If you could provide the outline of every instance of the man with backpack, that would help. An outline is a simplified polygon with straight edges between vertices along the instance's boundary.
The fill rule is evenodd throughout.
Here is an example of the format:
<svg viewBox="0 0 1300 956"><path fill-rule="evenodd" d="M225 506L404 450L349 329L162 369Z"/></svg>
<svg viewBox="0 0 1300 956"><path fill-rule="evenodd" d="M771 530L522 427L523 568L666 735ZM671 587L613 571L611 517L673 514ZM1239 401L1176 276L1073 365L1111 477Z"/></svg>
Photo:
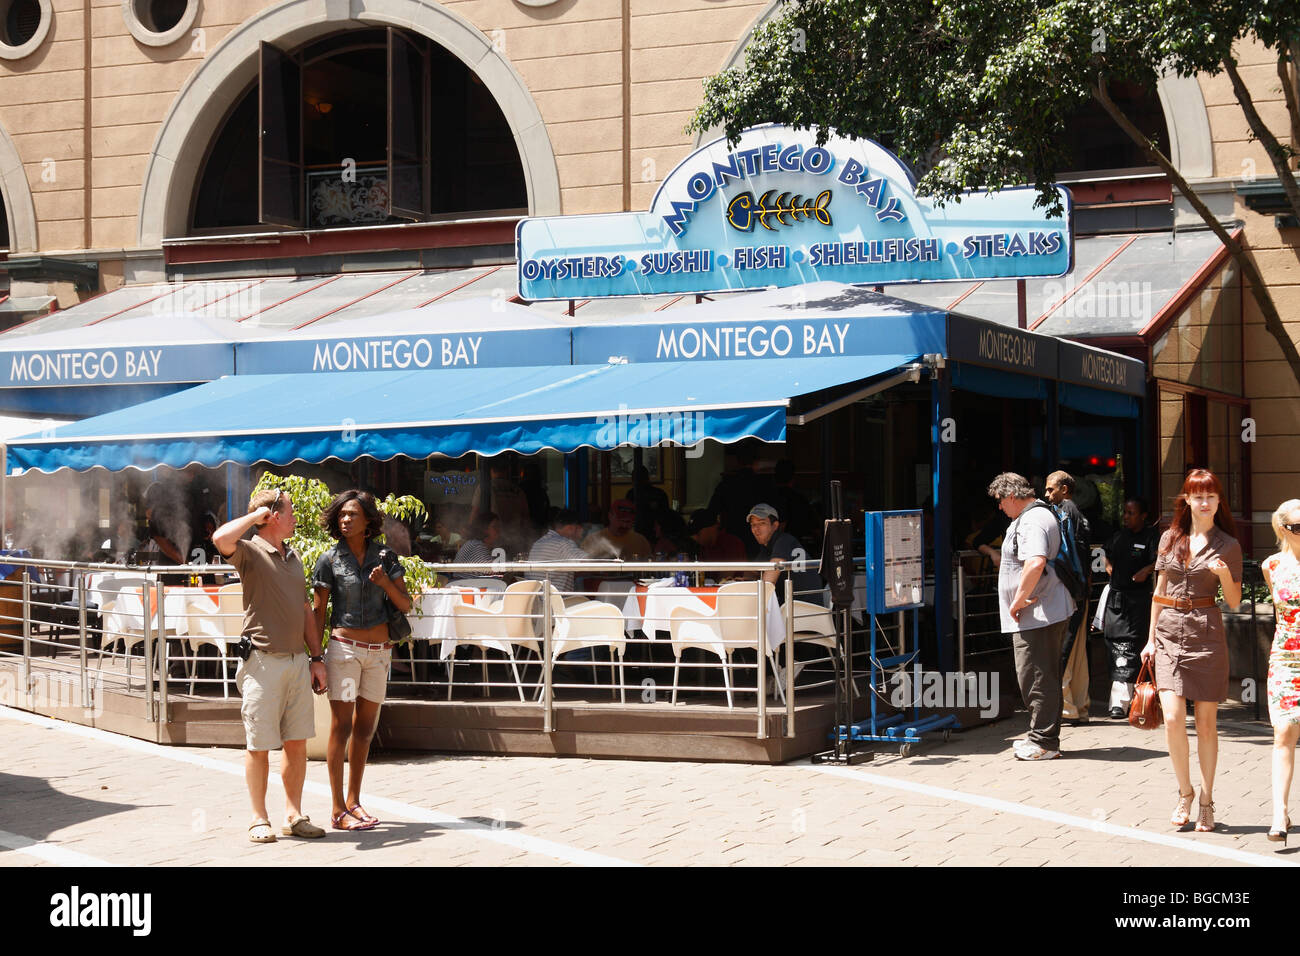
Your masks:
<svg viewBox="0 0 1300 956"><path fill-rule="evenodd" d="M1049 475L1045 484L1045 497L1056 511L1066 532L1072 534L1075 554L1077 555L1085 589L1081 599L1076 601L1076 610L1069 623L1063 642L1061 662L1062 674L1063 718L1074 725L1087 724L1089 720L1089 677L1087 643L1087 589L1090 581L1091 553L1088 544L1090 531L1088 522L1072 499L1076 482L1068 472L1058 470Z"/></svg>
<svg viewBox="0 0 1300 956"><path fill-rule="evenodd" d="M1060 656L1065 631L1076 604L1051 565L1061 551L1061 530L1054 511L1037 500L1031 484L1019 474L1009 472L996 475L987 490L1010 520L1002 545L998 585L1000 617L1003 631L1011 635L1018 683L1030 717L1028 737L1014 742L1014 757L1021 760L1045 760L1060 757L1061 693Z"/></svg>

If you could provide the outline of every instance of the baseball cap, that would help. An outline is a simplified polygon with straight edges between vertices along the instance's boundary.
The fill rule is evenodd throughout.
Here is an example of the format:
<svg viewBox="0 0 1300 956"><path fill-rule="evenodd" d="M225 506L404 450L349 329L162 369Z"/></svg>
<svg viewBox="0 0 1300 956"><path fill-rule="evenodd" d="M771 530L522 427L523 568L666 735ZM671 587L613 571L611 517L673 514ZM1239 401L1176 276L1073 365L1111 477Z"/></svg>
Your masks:
<svg viewBox="0 0 1300 956"><path fill-rule="evenodd" d="M780 520L777 510L773 507L765 503L758 503L751 508L746 518L757 517L775 520Z"/></svg>

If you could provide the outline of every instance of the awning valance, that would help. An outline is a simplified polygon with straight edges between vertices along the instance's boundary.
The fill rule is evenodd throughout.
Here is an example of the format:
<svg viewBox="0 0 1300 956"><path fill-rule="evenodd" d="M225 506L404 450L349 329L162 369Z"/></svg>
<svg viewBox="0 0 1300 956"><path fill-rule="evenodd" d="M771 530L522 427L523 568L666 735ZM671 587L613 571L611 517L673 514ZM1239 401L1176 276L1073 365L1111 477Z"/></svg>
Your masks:
<svg viewBox="0 0 1300 956"><path fill-rule="evenodd" d="M693 445L705 438L728 443L752 436L767 441L784 440L789 400L882 375L917 359L917 355L895 354L827 359L797 358L758 361L641 363L577 366L231 376L155 401L51 429L7 446L7 467L15 471L170 466L268 463L405 456L419 459L434 455L532 453L548 448L568 452L584 447Z"/></svg>

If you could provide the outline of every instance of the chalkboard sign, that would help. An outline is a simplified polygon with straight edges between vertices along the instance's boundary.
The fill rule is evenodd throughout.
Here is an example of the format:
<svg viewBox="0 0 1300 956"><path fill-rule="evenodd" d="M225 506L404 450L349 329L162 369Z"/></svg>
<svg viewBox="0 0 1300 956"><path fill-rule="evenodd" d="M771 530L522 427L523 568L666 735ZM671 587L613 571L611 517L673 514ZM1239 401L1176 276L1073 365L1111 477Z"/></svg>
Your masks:
<svg viewBox="0 0 1300 956"><path fill-rule="evenodd" d="M820 569L820 574L829 587L833 606L839 608L852 606L854 599L853 587L854 579L852 525L849 519L826 519L825 524L824 542Z"/></svg>

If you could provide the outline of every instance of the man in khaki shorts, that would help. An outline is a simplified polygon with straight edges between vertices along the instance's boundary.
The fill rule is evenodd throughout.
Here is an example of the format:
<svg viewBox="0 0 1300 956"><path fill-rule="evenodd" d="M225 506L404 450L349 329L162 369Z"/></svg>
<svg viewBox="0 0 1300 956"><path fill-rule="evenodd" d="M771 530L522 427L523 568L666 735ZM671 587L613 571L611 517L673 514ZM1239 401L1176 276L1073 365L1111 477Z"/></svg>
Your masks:
<svg viewBox="0 0 1300 956"><path fill-rule="evenodd" d="M251 640L254 649L239 668L236 678L242 698L241 711L246 734L245 776L255 820L249 827L249 840L260 844L277 840L266 809L270 750L282 748L281 775L286 797L286 821L280 834L305 838L322 838L326 832L301 813L301 796L306 773L306 740L314 735L312 692L325 693L328 681L322 655L320 634L313 629L314 618L305 599L306 578L300 558L283 542L294 533L295 521L291 499L281 491L265 490L252 495L249 513L222 526L212 536L213 543L239 572L244 609L243 635ZM257 532L245 540L244 535L255 527Z"/></svg>

